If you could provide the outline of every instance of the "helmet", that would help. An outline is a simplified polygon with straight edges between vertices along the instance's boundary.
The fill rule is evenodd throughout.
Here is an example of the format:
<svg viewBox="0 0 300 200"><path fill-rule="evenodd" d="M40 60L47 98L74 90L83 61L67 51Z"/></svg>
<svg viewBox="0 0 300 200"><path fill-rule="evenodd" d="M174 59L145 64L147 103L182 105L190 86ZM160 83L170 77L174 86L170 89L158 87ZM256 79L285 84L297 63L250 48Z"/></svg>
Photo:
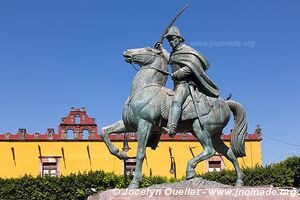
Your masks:
<svg viewBox="0 0 300 200"><path fill-rule="evenodd" d="M179 28L175 26L171 26L167 33L164 37L167 38L173 36L181 37L184 42L184 39L182 35L181 36Z"/></svg>

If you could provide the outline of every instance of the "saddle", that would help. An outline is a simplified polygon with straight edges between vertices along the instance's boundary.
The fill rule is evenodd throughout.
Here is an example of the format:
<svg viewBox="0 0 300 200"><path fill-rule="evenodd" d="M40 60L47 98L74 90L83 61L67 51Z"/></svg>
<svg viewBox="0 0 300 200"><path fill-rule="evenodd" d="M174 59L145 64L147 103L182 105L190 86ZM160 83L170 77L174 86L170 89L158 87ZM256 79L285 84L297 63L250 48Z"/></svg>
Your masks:
<svg viewBox="0 0 300 200"><path fill-rule="evenodd" d="M162 87L161 92L160 94L163 100L162 99L161 108L161 117L166 120L168 120L169 114L171 108L172 100L175 92L170 89ZM214 104L213 99L200 92L197 92L195 101L197 106L199 106L200 114L201 117L209 114L212 109ZM182 107L182 111L180 121L182 121L199 118L196 112L194 103L192 98L190 94L185 101ZM157 132L159 133L152 133L149 138L147 142L147 147L151 147L154 151L155 150L160 140L160 139L162 132Z"/></svg>
<svg viewBox="0 0 300 200"><path fill-rule="evenodd" d="M198 91L197 90L196 97L195 101L197 106L199 106L200 113L199 114L201 117L209 114L213 106L213 104L212 99L208 97L204 94ZM198 116L196 112L193 100L190 94L185 101L182 107L181 121L198 118ZM168 119L174 93L175 92L167 88L162 88L164 94L165 92L165 97L161 105L161 110L162 118L166 119L167 120Z"/></svg>

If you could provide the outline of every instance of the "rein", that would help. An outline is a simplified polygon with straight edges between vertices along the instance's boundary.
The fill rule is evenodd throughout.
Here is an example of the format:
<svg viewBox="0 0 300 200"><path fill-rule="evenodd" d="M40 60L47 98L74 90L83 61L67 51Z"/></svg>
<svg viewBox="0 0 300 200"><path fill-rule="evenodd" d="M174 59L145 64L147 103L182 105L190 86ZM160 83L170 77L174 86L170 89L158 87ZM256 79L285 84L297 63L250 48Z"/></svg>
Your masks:
<svg viewBox="0 0 300 200"><path fill-rule="evenodd" d="M151 66L147 66L147 64L151 64L152 63L154 59L157 55L153 54L152 53L152 57L144 63L144 65L139 69L142 70L149 69L153 69L163 74L164 76L171 75L170 73L164 70L160 69L156 67ZM151 87L160 87L161 89L162 85L156 84L151 84L146 86L142 88L141 88L132 95L129 98L127 102L127 104L128 106L131 101L138 93L146 88ZM139 71L132 61L130 64L131 64L136 71ZM160 66L162 66L162 59L164 58L159 58L161 59L160 62Z"/></svg>
<svg viewBox="0 0 300 200"><path fill-rule="evenodd" d="M130 63L134 69L138 72L140 70L132 63Z"/></svg>
<svg viewBox="0 0 300 200"><path fill-rule="evenodd" d="M146 69L154 69L161 73L165 75L170 75L170 76L172 75L168 72L164 70L154 67L147 67L143 66L142 68L141 66L141 70Z"/></svg>
<svg viewBox="0 0 300 200"><path fill-rule="evenodd" d="M156 67L151 67L153 66L147 67L146 65L152 62L156 55L154 54L152 54L152 57L147 61L145 63L141 68L141 70L146 69L154 69L163 74L163 75L167 75L172 76L170 75L172 74L167 71L160 69ZM136 71L140 71L138 69L134 64L134 63L131 62L130 64L131 64ZM160 64L162 67L162 59L161 57Z"/></svg>

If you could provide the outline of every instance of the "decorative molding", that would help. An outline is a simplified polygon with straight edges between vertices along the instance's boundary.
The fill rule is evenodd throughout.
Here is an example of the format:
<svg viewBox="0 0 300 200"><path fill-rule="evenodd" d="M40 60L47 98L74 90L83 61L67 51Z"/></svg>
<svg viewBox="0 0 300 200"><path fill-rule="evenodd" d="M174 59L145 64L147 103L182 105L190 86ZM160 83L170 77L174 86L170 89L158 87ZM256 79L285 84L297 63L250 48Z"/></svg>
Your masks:
<svg viewBox="0 0 300 200"><path fill-rule="evenodd" d="M98 127L95 122L95 118L92 118L88 116L85 109L72 108L69 112L67 116L61 118L61 122L58 126L58 133L55 133L53 128L49 128L45 134L36 133L32 134L27 134L26 129L20 128L17 134L12 134L8 132L4 134L0 134L0 141L6 141L4 140L15 141L21 140L29 141L38 140L43 141L47 140L52 141L66 140L68 130L73 130L75 142L82 140L82 132L87 129L89 132L88 140L102 141L102 139L98 133ZM166 134L161 135L160 141L181 141L185 142L194 141L198 141L192 134L188 133L178 133L172 139ZM246 137L246 141L262 141L262 128L258 125L253 134L248 134ZM112 141L124 141L124 133L119 133L117 134L110 134L109 137ZM139 135L135 132L128 132L128 141L137 141ZM231 134L222 134L221 139L228 142L231 138ZM74 124L74 116L80 115L82 120L80 124Z"/></svg>

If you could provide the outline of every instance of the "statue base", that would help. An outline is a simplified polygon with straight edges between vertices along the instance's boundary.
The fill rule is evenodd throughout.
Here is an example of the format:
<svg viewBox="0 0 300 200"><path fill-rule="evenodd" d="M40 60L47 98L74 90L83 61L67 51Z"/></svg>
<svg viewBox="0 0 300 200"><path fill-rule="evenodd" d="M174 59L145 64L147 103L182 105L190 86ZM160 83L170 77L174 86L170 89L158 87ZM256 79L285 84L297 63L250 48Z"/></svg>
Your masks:
<svg viewBox="0 0 300 200"><path fill-rule="evenodd" d="M300 199L300 195L298 190L294 188L282 188L266 186L250 187L234 187L217 183L219 182L210 181L200 178L194 178L194 179L173 183L169 183L151 186L147 188L133 189L111 189L94 195L89 197L88 200L141 200L141 198L153 199L168 200L182 200L186 199L193 200L199 199L204 200L229 200L233 199L240 200L249 200L247 199L256 200L296 200Z"/></svg>

